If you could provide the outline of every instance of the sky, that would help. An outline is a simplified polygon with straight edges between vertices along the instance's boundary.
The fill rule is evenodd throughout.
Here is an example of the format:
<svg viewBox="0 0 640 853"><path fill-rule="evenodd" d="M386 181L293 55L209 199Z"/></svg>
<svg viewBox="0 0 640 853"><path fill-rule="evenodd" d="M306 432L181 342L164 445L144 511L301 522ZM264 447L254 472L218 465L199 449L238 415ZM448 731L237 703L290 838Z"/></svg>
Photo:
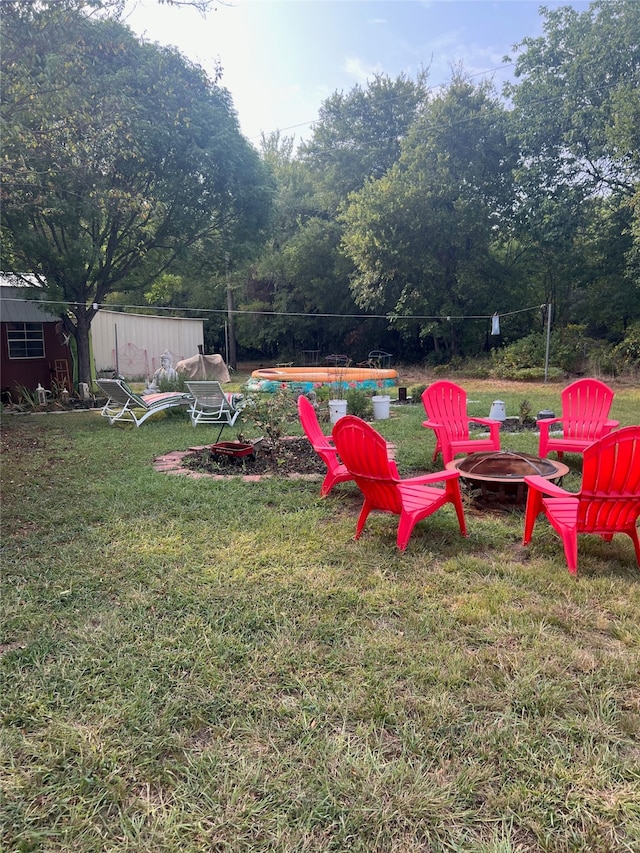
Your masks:
<svg viewBox="0 0 640 853"><path fill-rule="evenodd" d="M230 91L242 133L258 148L261 136L277 130L297 143L309 139L322 102L336 91L347 93L358 84L364 88L376 73L394 78L402 73L414 80L420 69L429 69L428 86L438 87L450 80L452 68L460 66L476 79L492 78L499 90L514 68L502 62L523 38L543 35L539 0L221 0L206 18L191 7L164 7L155 0L127 0L126 22L138 34L163 45L173 45L213 76L217 60L222 68L221 84ZM583 12L590 4L581 0L545 1L548 9L568 4Z"/></svg>

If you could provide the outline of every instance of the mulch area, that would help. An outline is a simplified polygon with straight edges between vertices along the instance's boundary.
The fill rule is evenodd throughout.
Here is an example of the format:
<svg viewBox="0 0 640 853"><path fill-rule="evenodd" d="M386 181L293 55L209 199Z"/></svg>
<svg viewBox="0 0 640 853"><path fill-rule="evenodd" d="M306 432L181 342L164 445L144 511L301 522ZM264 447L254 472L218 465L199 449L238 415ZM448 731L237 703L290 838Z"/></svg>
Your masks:
<svg viewBox="0 0 640 853"><path fill-rule="evenodd" d="M326 472L326 466L317 455L306 438L302 437L283 438L275 448L263 441L255 442L253 454L239 458L214 452L211 444L189 448L185 451L175 451L160 457L154 461L154 467L158 472L185 475L196 479L204 477L223 479L230 477L239 477L248 482L257 482L267 475L300 479L316 480L323 477Z"/></svg>

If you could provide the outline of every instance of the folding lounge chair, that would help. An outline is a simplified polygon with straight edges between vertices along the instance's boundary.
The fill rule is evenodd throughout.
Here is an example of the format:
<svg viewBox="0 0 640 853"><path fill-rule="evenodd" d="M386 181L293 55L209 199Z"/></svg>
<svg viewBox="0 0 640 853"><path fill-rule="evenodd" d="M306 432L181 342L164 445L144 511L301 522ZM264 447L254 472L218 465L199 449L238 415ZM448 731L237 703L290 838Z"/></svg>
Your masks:
<svg viewBox="0 0 640 853"><path fill-rule="evenodd" d="M151 416L166 409L181 406L187 406L191 401L190 395L179 392L167 392L154 394L143 397L133 392L123 380L113 380L101 379L96 382L108 399L101 411L101 415L108 418L111 425L117 422L133 422L137 428Z"/></svg>
<svg viewBox="0 0 640 853"><path fill-rule="evenodd" d="M189 411L192 424L195 427L202 423L220 424L220 428L216 441L218 441L225 426L233 426L242 408L242 395L226 394L218 381L196 381L185 383L192 399Z"/></svg>

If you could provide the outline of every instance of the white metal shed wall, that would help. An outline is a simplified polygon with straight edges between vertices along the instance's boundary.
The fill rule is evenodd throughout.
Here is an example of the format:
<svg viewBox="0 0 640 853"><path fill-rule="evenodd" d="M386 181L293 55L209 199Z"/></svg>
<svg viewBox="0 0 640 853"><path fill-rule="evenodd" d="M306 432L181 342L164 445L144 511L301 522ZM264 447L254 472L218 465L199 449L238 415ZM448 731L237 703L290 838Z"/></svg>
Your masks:
<svg viewBox="0 0 640 853"><path fill-rule="evenodd" d="M118 370L121 375L130 378L147 374L151 376L159 364L160 356L167 349L173 354L175 367L177 360L199 354L198 346L204 346L203 320L123 313L100 309L94 318L91 327L93 351L96 371L116 370L115 358L116 336L118 345ZM146 369L143 361L141 353L146 353ZM133 359L134 352L138 357Z"/></svg>

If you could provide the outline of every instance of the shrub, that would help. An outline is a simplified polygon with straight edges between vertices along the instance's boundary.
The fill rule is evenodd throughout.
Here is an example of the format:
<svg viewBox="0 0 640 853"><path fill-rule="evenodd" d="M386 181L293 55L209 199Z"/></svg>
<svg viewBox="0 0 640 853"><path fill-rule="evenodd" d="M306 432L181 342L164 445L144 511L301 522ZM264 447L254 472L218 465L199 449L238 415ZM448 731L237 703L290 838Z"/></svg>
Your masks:
<svg viewBox="0 0 640 853"><path fill-rule="evenodd" d="M173 391L181 393L186 393L186 381L184 375L178 374L176 379L161 378L159 381L157 386L160 392L169 392Z"/></svg>
<svg viewBox="0 0 640 853"><path fill-rule="evenodd" d="M409 394L413 403L417 403L421 402L421 398L422 394L428 386L424 384L418 384L411 386L408 390Z"/></svg>
<svg viewBox="0 0 640 853"><path fill-rule="evenodd" d="M640 367L640 320L629 326L626 331L623 340L614 348L613 353L616 362L621 362L626 367L636 368Z"/></svg>
<svg viewBox="0 0 640 853"><path fill-rule="evenodd" d="M239 417L243 422L252 421L260 431L264 432L275 447L282 437L284 428L287 423L294 423L297 419L297 394L287 388L282 388L274 393L262 392L254 392L247 395L246 404Z"/></svg>
<svg viewBox="0 0 640 853"><path fill-rule="evenodd" d="M368 418L372 415L373 409L371 400L367 393L362 389L350 388L346 393L347 407L348 413L364 419Z"/></svg>

